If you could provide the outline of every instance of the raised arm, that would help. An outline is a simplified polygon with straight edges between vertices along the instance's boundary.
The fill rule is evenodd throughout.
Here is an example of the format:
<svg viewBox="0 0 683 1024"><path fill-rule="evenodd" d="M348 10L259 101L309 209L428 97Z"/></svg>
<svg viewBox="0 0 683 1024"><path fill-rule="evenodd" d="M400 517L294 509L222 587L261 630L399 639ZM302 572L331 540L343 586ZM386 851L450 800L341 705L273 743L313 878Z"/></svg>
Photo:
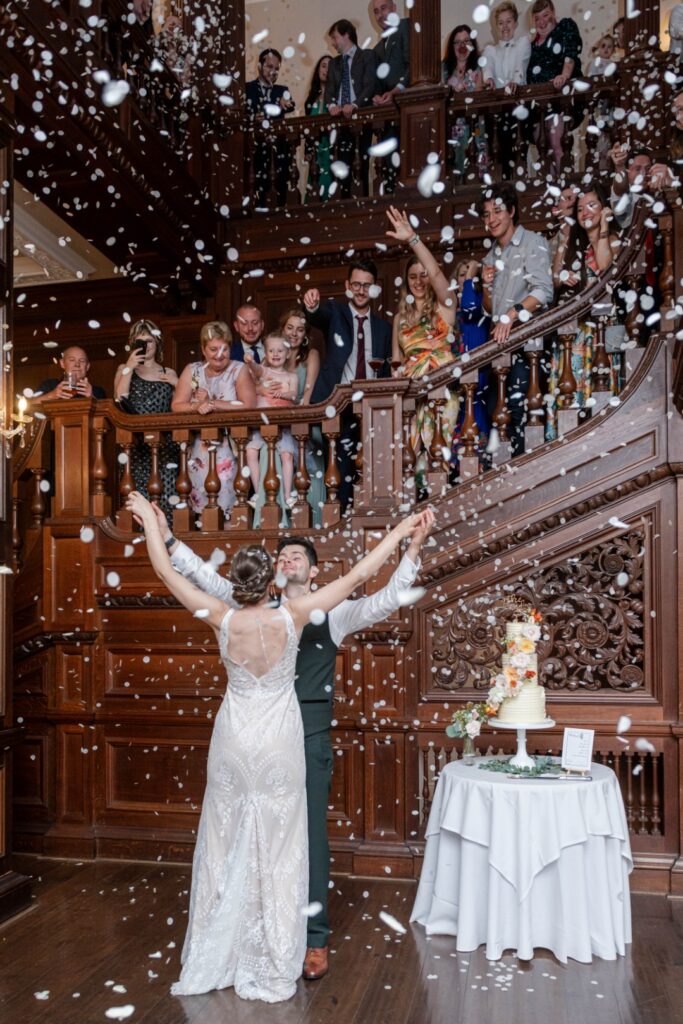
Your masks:
<svg viewBox="0 0 683 1024"><path fill-rule="evenodd" d="M452 326L455 321L455 309L451 293L449 291L449 283L436 260L432 255L430 251L413 228L406 211L402 212L392 206L385 212L394 230L386 231L387 235L412 248L415 255L426 271L439 303L441 315L448 325Z"/></svg>
<svg viewBox="0 0 683 1024"><path fill-rule="evenodd" d="M386 535L374 549L353 566L351 570L339 579L314 592L288 602L288 609L291 613L299 630L309 621L310 614L315 610L328 612L351 594L355 588L377 572L400 543L423 524L426 512L408 516Z"/></svg>
<svg viewBox="0 0 683 1024"><path fill-rule="evenodd" d="M226 611L226 603L197 588L174 569L162 538L156 515L150 503L138 492L134 491L128 496L126 507L143 524L149 557L157 576L186 609L194 614L201 613L215 631L219 630Z"/></svg>

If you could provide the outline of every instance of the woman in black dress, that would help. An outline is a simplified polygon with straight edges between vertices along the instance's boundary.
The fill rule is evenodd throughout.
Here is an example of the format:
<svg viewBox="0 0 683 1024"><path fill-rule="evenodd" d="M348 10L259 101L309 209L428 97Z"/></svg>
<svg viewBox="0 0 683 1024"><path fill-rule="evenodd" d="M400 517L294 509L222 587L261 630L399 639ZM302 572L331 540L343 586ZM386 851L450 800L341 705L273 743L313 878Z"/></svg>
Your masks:
<svg viewBox="0 0 683 1024"><path fill-rule="evenodd" d="M160 328L149 320L138 320L130 329L128 343L130 354L126 363L119 366L115 377L114 392L115 398L127 411L140 415L153 415L171 412L171 404L178 379L174 370L163 365L163 340ZM178 445L168 438L163 441L158 450L158 470L164 490L159 497L159 504L170 523L172 519L172 505L169 500L175 493L179 451ZM149 498L147 486L152 466L150 445L140 439L131 453L131 471L137 491Z"/></svg>
<svg viewBox="0 0 683 1024"><path fill-rule="evenodd" d="M581 76L580 56L582 49L582 42L577 23L572 18L563 18L558 22L552 0L535 0L531 7L531 16L535 31L527 71L528 84L551 83L558 92L562 92L569 81ZM563 134L582 119L584 111L575 104L573 116L564 114L560 107L549 106L547 119L548 155L551 162L551 170L556 177L561 173L563 159L562 144ZM537 114L529 120L537 143L540 128ZM569 116L569 125L565 125L565 116Z"/></svg>

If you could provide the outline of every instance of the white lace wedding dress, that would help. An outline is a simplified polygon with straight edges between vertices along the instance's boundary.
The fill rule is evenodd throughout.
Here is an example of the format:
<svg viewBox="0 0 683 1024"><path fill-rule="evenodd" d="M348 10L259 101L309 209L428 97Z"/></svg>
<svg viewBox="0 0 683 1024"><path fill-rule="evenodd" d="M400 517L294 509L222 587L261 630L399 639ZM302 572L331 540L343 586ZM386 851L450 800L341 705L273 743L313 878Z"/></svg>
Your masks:
<svg viewBox="0 0 683 1024"><path fill-rule="evenodd" d="M308 862L304 750L301 714L293 686L298 640L290 614L281 606L286 628L286 644L282 655L270 670L258 678L228 656L228 633L234 609L228 610L221 626L219 647L228 675L228 688L215 722L208 758L207 782L194 857L188 928L183 950L181 978L172 988L173 995L192 995L232 986L241 998L277 1002L292 997L301 974L306 946L306 918L303 912L308 902Z"/></svg>

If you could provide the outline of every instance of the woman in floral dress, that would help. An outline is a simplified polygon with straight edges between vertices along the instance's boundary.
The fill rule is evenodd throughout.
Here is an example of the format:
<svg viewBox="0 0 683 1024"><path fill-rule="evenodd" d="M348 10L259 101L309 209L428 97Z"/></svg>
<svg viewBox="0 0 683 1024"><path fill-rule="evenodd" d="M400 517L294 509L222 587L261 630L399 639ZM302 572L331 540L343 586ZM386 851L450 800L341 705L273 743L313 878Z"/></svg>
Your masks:
<svg viewBox="0 0 683 1024"><path fill-rule="evenodd" d="M392 361L401 364L396 375L423 378L452 362L455 339L455 303L447 280L433 256L412 227L407 213L390 206L387 214L393 229L387 235L412 248L413 254L407 263L397 311L393 323ZM433 438L435 423L433 405L427 400L421 400L411 424L411 444L416 457L416 476L418 491L425 489L424 476L428 461L427 454ZM459 398L444 387L446 400L442 410L441 426L446 445L450 446L458 414Z"/></svg>

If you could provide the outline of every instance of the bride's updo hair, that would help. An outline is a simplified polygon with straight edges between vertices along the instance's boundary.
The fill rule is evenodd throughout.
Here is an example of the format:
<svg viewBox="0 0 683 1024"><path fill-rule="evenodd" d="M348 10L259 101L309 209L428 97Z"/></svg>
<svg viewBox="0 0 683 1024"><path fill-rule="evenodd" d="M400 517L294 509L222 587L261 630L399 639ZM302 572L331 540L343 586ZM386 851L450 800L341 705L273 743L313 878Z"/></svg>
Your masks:
<svg viewBox="0 0 683 1024"><path fill-rule="evenodd" d="M257 604L266 594L269 586L274 577L273 563L269 554L260 546L251 545L239 548L233 557L227 579L232 583L234 600L243 605Z"/></svg>

